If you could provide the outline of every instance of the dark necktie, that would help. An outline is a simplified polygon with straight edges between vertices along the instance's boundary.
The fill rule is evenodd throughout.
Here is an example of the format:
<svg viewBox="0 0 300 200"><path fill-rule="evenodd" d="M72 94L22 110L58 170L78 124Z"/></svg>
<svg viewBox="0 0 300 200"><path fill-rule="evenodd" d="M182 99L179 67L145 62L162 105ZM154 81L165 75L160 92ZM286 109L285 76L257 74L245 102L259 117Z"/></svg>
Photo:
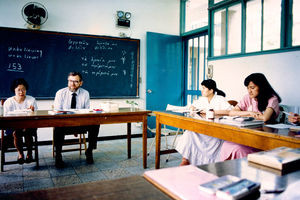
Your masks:
<svg viewBox="0 0 300 200"><path fill-rule="evenodd" d="M77 94L76 93L72 93L71 105L71 109L75 109L76 107L76 96Z"/></svg>

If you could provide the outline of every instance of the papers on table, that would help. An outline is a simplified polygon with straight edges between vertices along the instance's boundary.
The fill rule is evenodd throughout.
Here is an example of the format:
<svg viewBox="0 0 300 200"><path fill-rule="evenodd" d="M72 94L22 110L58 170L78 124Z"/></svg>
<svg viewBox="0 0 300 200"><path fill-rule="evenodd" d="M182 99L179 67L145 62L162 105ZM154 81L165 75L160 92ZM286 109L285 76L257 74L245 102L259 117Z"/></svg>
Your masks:
<svg viewBox="0 0 300 200"><path fill-rule="evenodd" d="M291 127L292 126L294 125L285 124L281 123L279 124L270 124L264 125L267 127L279 129L287 129Z"/></svg>
<svg viewBox="0 0 300 200"><path fill-rule="evenodd" d="M68 114L79 114L94 113L100 113L104 111L101 109L68 109L66 110L52 110L48 111L48 114L53 115Z"/></svg>
<svg viewBox="0 0 300 200"><path fill-rule="evenodd" d="M297 126L289 124L284 124L280 123L282 124L272 124L264 125L271 128L282 129L290 129L292 131L300 131L300 126Z"/></svg>
<svg viewBox="0 0 300 200"><path fill-rule="evenodd" d="M25 114L31 113L34 112L30 109L22 109L20 110L16 110L7 112L8 115L12 115Z"/></svg>
<svg viewBox="0 0 300 200"><path fill-rule="evenodd" d="M191 112L190 111L187 106L176 106L168 104L166 110L169 111L181 113L187 112Z"/></svg>

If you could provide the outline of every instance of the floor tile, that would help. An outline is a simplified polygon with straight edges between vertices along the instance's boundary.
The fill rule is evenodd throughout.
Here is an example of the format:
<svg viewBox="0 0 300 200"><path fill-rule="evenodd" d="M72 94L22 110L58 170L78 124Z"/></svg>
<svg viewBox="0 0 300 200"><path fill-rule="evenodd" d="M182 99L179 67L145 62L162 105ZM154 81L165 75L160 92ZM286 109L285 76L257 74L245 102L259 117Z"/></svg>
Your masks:
<svg viewBox="0 0 300 200"><path fill-rule="evenodd" d="M86 158L84 154L80 155L78 151L63 153L63 159L66 165L64 169L57 169L55 166L55 160L52 156L52 145L44 146L39 146L39 159L40 167L36 168L35 163L20 165L4 165L5 171L0 173L0 193L12 193L64 186L102 180L114 179L136 175L141 175L146 171L151 170L155 168L155 148L153 147L147 159L148 169L143 169L143 162L142 138L133 138L131 144L131 159L127 159L127 140L123 139L106 141L98 141L97 145L97 149L93 151L94 164L86 164ZM176 153L170 154L169 161L166 162L167 155L161 155L161 168L177 166L180 164L181 158L180 154ZM7 157L12 160L16 160L16 154L11 154ZM149 138L147 142L148 150L154 138Z"/></svg>
<svg viewBox="0 0 300 200"><path fill-rule="evenodd" d="M60 176L52 178L52 180L54 184L55 187L59 187L71 185L78 184L82 183L80 179L77 175L71 175L67 176Z"/></svg>

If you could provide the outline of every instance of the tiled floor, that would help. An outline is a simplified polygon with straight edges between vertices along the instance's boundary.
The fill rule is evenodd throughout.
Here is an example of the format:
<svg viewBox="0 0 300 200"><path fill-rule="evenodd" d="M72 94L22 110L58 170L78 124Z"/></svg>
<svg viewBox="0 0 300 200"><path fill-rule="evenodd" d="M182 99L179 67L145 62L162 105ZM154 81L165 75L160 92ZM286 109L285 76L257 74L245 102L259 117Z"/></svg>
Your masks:
<svg viewBox="0 0 300 200"><path fill-rule="evenodd" d="M98 145L97 150L94 151L94 159L95 163L91 165L87 165L85 161L85 157L84 153L80 156L78 151L73 152L63 153L63 158L66 164L65 169L56 169L54 165L54 160L52 157L52 146L39 146L40 167L36 170L35 163L20 165L4 165L4 172L0 172L0 193L14 193L47 188L58 187L95 181L120 178L135 175L142 175L145 170L154 169L155 161L155 150L154 146L147 160L148 169L143 169L142 158L142 138L132 138L132 158L127 160L127 140L123 139L106 141L98 141ZM161 168L176 166L180 164L181 156L177 153L171 154L168 162L165 162L167 155L161 156ZM11 153L10 159L16 159L17 155L16 153ZM154 138L148 138L148 149L153 139ZM168 141L172 141L172 139L168 139Z"/></svg>

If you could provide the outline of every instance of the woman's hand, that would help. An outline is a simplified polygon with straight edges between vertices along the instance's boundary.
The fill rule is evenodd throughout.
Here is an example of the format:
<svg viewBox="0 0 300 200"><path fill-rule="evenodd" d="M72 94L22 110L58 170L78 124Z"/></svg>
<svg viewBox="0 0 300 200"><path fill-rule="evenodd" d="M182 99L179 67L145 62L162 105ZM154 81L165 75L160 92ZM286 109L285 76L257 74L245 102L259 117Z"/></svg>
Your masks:
<svg viewBox="0 0 300 200"><path fill-rule="evenodd" d="M28 108L31 109L33 112L35 109L33 105L32 105Z"/></svg>
<svg viewBox="0 0 300 200"><path fill-rule="evenodd" d="M192 105L191 105L189 109L191 111L195 111L196 109L196 107Z"/></svg>
<svg viewBox="0 0 300 200"><path fill-rule="evenodd" d="M300 116L298 114L294 113L291 113L290 111L290 115L288 117L289 122L294 123L299 123L300 121Z"/></svg>
<svg viewBox="0 0 300 200"><path fill-rule="evenodd" d="M258 112L252 112L251 111L250 116L253 117L258 120L263 120L264 115L262 114L264 113Z"/></svg>

